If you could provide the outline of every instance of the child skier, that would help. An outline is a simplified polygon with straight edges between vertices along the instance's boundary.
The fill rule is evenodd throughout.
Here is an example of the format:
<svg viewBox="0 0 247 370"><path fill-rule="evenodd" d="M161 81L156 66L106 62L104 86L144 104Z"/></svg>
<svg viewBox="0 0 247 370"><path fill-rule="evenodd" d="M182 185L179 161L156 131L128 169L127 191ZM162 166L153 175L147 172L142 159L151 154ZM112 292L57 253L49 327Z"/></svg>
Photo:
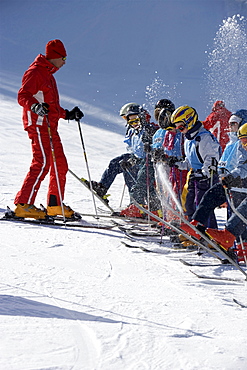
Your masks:
<svg viewBox="0 0 247 370"><path fill-rule="evenodd" d="M217 242L224 250L228 251L233 245L235 240L241 236L244 246L247 247L247 193L242 193L246 195L244 199L236 209L245 219L246 221L245 223L237 214L233 212L232 216L228 220L225 226L225 230L215 230L208 227L205 232L209 237ZM238 167L231 172L231 174L222 179L222 184L229 188L235 184L234 181L236 178L241 177L242 181L241 182L242 187L247 188L247 122L238 130L238 135L241 145L238 152L239 156L238 161ZM240 242L237 246L239 260L243 260L243 253L241 244ZM246 251L244 255L246 256Z"/></svg>
<svg viewBox="0 0 247 370"><path fill-rule="evenodd" d="M120 115L126 122L127 129L124 141L127 145L127 152L111 160L108 166L103 173L100 182L92 181L92 186L99 196L108 201L106 194L118 174L123 173L124 179L130 193L132 188L136 183L139 169L146 154L144 150L144 141L146 141L147 136L147 131L151 132L151 136L157 129L159 127L150 121L151 117L147 110L143 109L139 104L133 103L128 103L120 108ZM140 114L142 122L142 131L134 125L129 124L127 117L129 113L130 109ZM139 145L135 143L139 141Z"/></svg>
<svg viewBox="0 0 247 370"><path fill-rule="evenodd" d="M174 124L171 123L171 116L175 109L174 103L167 99L161 99L156 103L154 115L159 124L160 128L153 136L152 151L151 152L157 179L160 179L160 181L157 180L157 185L160 190L160 196L167 202L170 197L169 190L167 194L167 185L170 187L167 181L171 184L171 188L175 195L176 195L179 202L181 201L180 197L186 180L187 170L183 170L181 171L173 166L175 161L183 160L184 154L183 144L184 142L182 133L176 129ZM173 220L174 216L169 211L165 210L165 206L163 204L163 210L166 220ZM162 183L158 184L160 182L164 182Z"/></svg>
<svg viewBox="0 0 247 370"><path fill-rule="evenodd" d="M138 160L139 166L136 182L130 190L130 196L140 204L148 206L152 212L156 212L160 210L161 205L155 189L154 169L151 161L151 157L149 153L153 135L157 130L159 126L150 123L150 117L147 111L146 111L141 107L137 105L132 105L128 110L126 116L127 123L129 127L128 133L128 137L126 137L125 142ZM140 217L144 216L134 204L130 204L126 209L122 210L120 214L123 216Z"/></svg>
<svg viewBox="0 0 247 370"><path fill-rule="evenodd" d="M237 132L243 126L242 123L247 122L247 110L239 110L230 117L229 123L231 131L230 133L231 140L227 145L219 162L219 170L221 178L224 178L224 181L232 185L236 186L240 184L244 187L247 187L247 178L245 181L245 171L241 172L242 164L240 160L241 155L245 156L245 152L242 147ZM204 195L194 214L193 213L191 224L197 227L202 231L206 229L208 216L215 208L220 206L226 202L226 194L222 182L220 182L211 187ZM232 197L236 208L246 196L242 193L236 191L232 191ZM184 224L182 226L184 231L191 233L192 231L190 227ZM243 117L240 121L240 113ZM237 174L235 178L233 174Z"/></svg>
<svg viewBox="0 0 247 370"><path fill-rule="evenodd" d="M181 106L175 110L171 117L171 123L175 124L176 128L184 134L185 138L184 148L185 152L185 160L181 162L176 162L175 165L181 170L190 169L190 172L188 176L188 191L186 197L185 206L186 214L189 220L191 220L196 208L200 201L203 195L214 183L218 182L218 177L212 169L212 165L216 166L214 162L218 163L221 149L217 139L207 130L203 127L202 122L198 120L198 116L196 111L194 108L187 106ZM212 227L217 227L217 225L214 213L212 213L209 218L209 225Z"/></svg>
<svg viewBox="0 0 247 370"><path fill-rule="evenodd" d="M130 193L130 191L136 180L137 175L138 171L138 159L132 151L129 151L125 153L112 159L109 163L107 167L104 171L99 182L95 181L92 181L92 187L100 197L102 197L107 203L108 201L106 194L108 190L114 181L117 175L123 173L125 183ZM129 107L134 106L140 106L134 102L130 102L121 107L120 112L120 116L126 120L126 115ZM128 125L124 141L128 136L128 132L130 127ZM89 182L87 182L87 183L89 187ZM150 117L148 115L147 119Z"/></svg>

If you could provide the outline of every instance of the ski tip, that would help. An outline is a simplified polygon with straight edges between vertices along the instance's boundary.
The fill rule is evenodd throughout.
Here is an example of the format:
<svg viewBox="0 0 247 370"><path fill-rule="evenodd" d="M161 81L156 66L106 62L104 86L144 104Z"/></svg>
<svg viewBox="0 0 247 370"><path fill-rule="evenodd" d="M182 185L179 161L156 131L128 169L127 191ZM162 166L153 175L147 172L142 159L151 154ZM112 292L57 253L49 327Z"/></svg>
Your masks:
<svg viewBox="0 0 247 370"><path fill-rule="evenodd" d="M242 308L247 308L247 305L242 303L243 302L238 301L237 299L233 298L233 302L240 306Z"/></svg>

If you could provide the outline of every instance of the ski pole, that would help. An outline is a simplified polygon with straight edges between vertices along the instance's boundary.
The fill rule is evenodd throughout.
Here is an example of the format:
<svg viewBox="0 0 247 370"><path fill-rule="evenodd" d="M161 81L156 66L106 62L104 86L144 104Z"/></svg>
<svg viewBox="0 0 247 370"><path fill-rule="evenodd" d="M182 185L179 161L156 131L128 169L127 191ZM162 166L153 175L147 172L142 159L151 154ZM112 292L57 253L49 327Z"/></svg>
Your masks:
<svg viewBox="0 0 247 370"><path fill-rule="evenodd" d="M126 168L126 169L123 170L126 171L133 181L135 184L136 182L136 180L132 174L131 174L130 170Z"/></svg>
<svg viewBox="0 0 247 370"><path fill-rule="evenodd" d="M51 131L50 122L48 116L48 112L46 115L48 131L50 142L50 144L52 156L54 168L56 179L58 190L59 196L64 222L65 224L66 222L64 207L62 196L60 183L58 174L56 158L54 148Z"/></svg>
<svg viewBox="0 0 247 370"><path fill-rule="evenodd" d="M157 194L158 194L161 203L162 215L162 219L165 220L166 220L165 211L164 203L162 197L161 186L159 186L159 184L157 172L157 165L158 164L154 163L154 169L156 185ZM161 234L160 243L164 242L163 241L163 238L165 229L165 225L163 223L161 229Z"/></svg>
<svg viewBox="0 0 247 370"><path fill-rule="evenodd" d="M226 187L224 186L226 197L227 200L233 212L240 218L243 223L247 224L247 220L236 208L234 204L230 190Z"/></svg>
<svg viewBox="0 0 247 370"><path fill-rule="evenodd" d="M218 173L217 172L217 165L218 163L215 157L211 157L210 175L210 187L212 187L213 186L214 174Z"/></svg>
<svg viewBox="0 0 247 370"><path fill-rule="evenodd" d="M90 187L90 188L92 195L93 202L96 216L97 216L97 209L95 199L93 192L92 182L91 179L87 157L85 146L82 133L80 122L80 120L76 114L76 118L75 118L78 124L79 131L82 145L83 152L85 160L88 176Z"/></svg>
<svg viewBox="0 0 247 370"><path fill-rule="evenodd" d="M150 187L149 170L149 160L148 155L150 154L146 153L146 180L147 196L147 204L149 212L150 210ZM150 220L150 215L148 215L148 223Z"/></svg>
<svg viewBox="0 0 247 370"><path fill-rule="evenodd" d="M243 242L242 236L239 237L239 238L242 252L246 267L247 265L247 257L245 251L246 253L246 249Z"/></svg>
<svg viewBox="0 0 247 370"><path fill-rule="evenodd" d="M125 190L126 186L125 182L124 184L122 194L120 202L120 209L121 209L123 201Z"/></svg>

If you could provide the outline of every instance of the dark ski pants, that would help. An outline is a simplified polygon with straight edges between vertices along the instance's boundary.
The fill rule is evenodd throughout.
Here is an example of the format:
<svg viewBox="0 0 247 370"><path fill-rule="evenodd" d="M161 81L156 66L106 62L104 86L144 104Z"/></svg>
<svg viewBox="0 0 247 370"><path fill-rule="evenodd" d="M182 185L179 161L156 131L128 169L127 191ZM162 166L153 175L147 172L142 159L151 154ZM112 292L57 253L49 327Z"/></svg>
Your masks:
<svg viewBox="0 0 247 370"><path fill-rule="evenodd" d="M226 196L224 188L221 183L218 183L213 186L207 191L206 191L201 200L195 212L191 218L201 223L206 226L208 226L207 223L209 216L214 210L216 208L226 202Z"/></svg>
<svg viewBox="0 0 247 370"><path fill-rule="evenodd" d="M201 201L204 195L210 188L210 179L197 181L192 175L188 183L188 192L185 203L186 214L189 220L195 219L194 213L197 212ZM210 208L211 204L207 206L209 206L208 212L206 212L206 216L202 214L204 222L202 222L206 227L217 228L217 223L214 212L214 207ZM214 185L218 180L218 176L214 175L213 181ZM224 201L220 203L221 205Z"/></svg>
<svg viewBox="0 0 247 370"><path fill-rule="evenodd" d="M226 197L225 190L221 183L217 183L206 192L203 196L200 203L192 217L195 220L199 222L208 227L207 222L209 216L214 210L214 209L218 207L227 201ZM235 207L240 206L246 198L246 193L232 192L232 196Z"/></svg>
<svg viewBox="0 0 247 370"><path fill-rule="evenodd" d="M137 164L132 167L127 171L122 169L120 163L122 160L126 161L132 157L134 156L130 153L126 153L112 159L102 175L100 182L101 183L108 189L109 189L118 174L123 173L124 179L129 191L135 183L135 179L137 178L137 175L139 167L138 164Z"/></svg>
<svg viewBox="0 0 247 370"><path fill-rule="evenodd" d="M161 208L161 204L155 188L155 175L153 163L149 154L147 159L142 159L140 164L136 182L131 189L130 194L139 204L143 205L147 205L148 199L148 188L149 190L149 199L150 203L149 205L151 211L155 211Z"/></svg>
<svg viewBox="0 0 247 370"><path fill-rule="evenodd" d="M231 216L228 220L226 224L226 229L233 234L236 238L242 235L242 239L247 241L247 225L234 213L233 212ZM247 219L247 196L240 204L237 208L237 210L241 215Z"/></svg>

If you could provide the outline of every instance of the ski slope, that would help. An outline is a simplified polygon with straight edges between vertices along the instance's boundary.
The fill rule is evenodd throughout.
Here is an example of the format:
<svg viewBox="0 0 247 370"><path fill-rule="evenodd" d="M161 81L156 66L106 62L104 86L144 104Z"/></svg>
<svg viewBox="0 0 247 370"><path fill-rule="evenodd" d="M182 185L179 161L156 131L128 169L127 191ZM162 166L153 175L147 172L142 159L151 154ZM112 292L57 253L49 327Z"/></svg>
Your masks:
<svg viewBox="0 0 247 370"><path fill-rule="evenodd" d="M57 369L61 370L74 369L84 370L169 369L193 370L198 369L245 369L247 365L246 350L246 332L247 310L233 302L234 297L243 303L247 303L246 282L233 282L199 279L191 273L190 269L196 272L216 276L242 278L241 274L231 266L213 266L217 262L210 256L197 257L194 252L171 251L168 239L161 246L151 242L144 244L158 253L146 253L138 249L128 249L120 242L127 239L117 227L111 230L57 228L50 226L22 225L1 220L0 227L1 265L0 276L0 322L2 338L0 344L0 368L7 370ZM3 212L7 205L13 207L13 199L21 184L29 165L31 155L29 141L21 126L21 110L14 100L1 96L1 133L0 137L1 157L0 208ZM95 128L93 137L91 127L81 123L92 179L98 180L102 171L112 157L123 152L122 135ZM70 167L81 176L87 177L86 168L76 122L60 121L60 132ZM94 213L91 193L68 173L65 202L79 212ZM111 189L110 204L118 209L123 188L123 180L120 174ZM179 257L194 262L212 262L211 267L189 267L179 263ZM46 179L38 194L36 205L46 202ZM128 205L128 193L124 194L123 206ZM219 214L221 224L224 220L224 214Z"/></svg>

